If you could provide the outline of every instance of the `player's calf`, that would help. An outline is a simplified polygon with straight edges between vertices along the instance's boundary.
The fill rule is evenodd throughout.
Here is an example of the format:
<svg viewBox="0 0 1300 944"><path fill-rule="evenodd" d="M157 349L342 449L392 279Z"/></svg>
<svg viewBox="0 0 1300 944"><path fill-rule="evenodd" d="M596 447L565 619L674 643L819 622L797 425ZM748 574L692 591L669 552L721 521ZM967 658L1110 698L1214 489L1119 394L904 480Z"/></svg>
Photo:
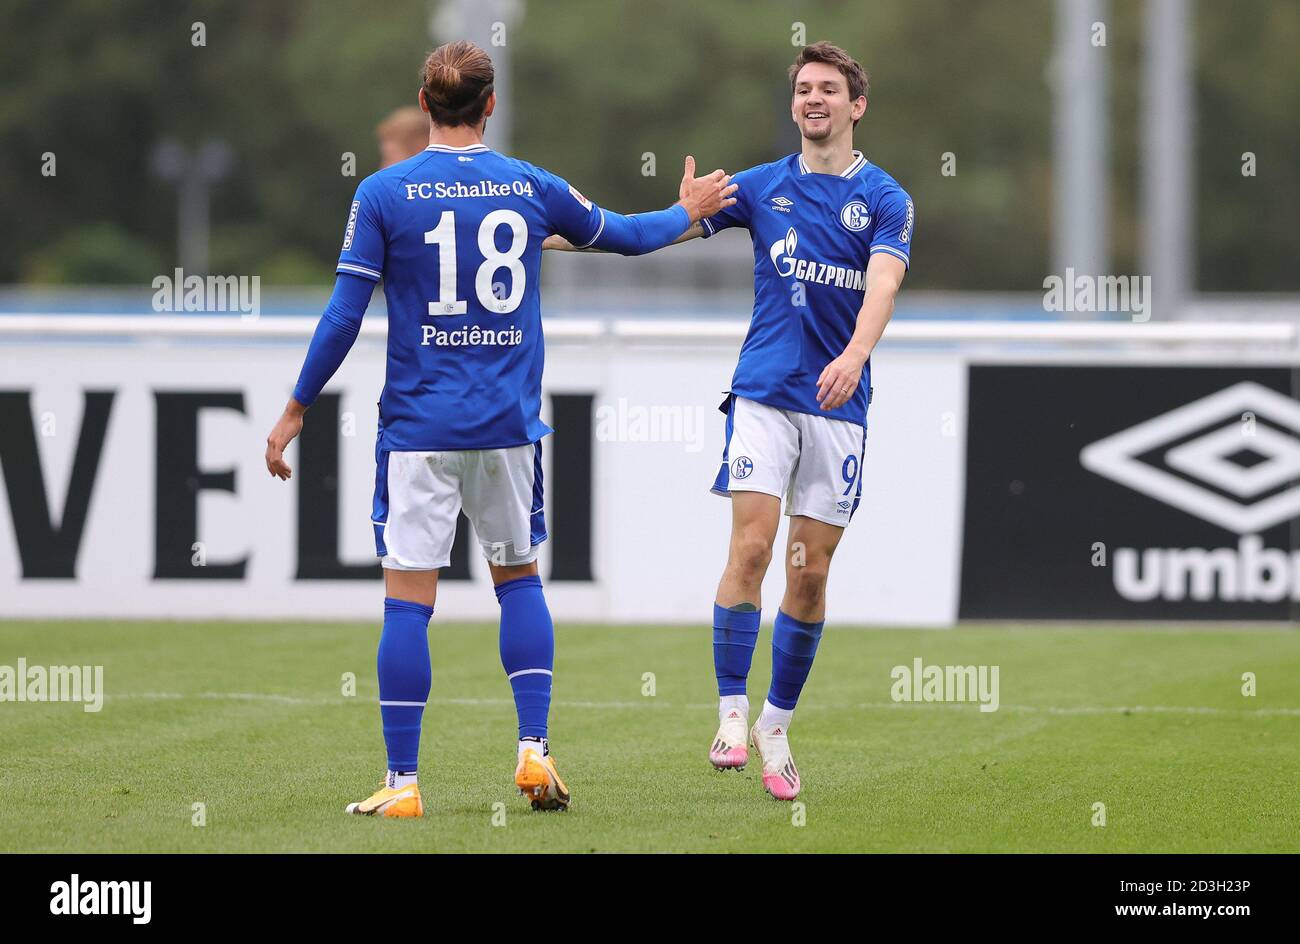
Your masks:
<svg viewBox="0 0 1300 944"><path fill-rule="evenodd" d="M801 789L800 777L789 748L788 733L794 710L813 663L823 630L823 623L797 620L780 610L775 620L772 645L773 665L771 685L761 713L751 732L751 740L763 761L762 782L768 793L779 800L793 800Z"/></svg>
<svg viewBox="0 0 1300 944"><path fill-rule="evenodd" d="M709 760L716 769L741 769L747 762L746 732L748 709L746 685L761 620L761 611L752 604L742 603L727 608L715 603L713 619L713 651L719 694L719 728L710 746Z"/></svg>

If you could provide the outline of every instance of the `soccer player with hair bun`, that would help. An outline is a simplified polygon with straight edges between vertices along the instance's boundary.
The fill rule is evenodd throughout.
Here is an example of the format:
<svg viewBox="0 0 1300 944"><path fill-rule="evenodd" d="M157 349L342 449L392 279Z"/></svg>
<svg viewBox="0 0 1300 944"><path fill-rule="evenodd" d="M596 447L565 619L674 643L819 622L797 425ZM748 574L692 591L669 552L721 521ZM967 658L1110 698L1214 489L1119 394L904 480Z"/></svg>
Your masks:
<svg viewBox="0 0 1300 944"><path fill-rule="evenodd" d="M484 130L497 102L491 58L475 44L460 40L436 48L425 61L417 102L429 118L427 148L362 180L348 214L333 294L315 332L293 394L267 440L266 461L270 474L284 480L292 475L283 451L302 429L305 414L352 347L376 281L383 280L388 312L387 369L380 404L372 523L385 577L383 627L378 649L379 705L388 760L383 782L368 799L346 805L349 813L406 818L424 815L417 770L423 714L432 683L428 628L435 604L439 570L449 565L458 514L462 509L474 527L500 604L500 658L517 706L518 736L513 758L515 784L535 809L565 809L571 798L547 746L555 636L536 561L547 535L543 507L542 440L551 430L540 418L544 352L539 291L542 242L554 232L577 244L633 256L668 245L700 220L734 206L736 187L721 170L696 179L690 158L677 203L662 210L626 217L596 206L564 180L530 163L492 151L483 142Z"/></svg>

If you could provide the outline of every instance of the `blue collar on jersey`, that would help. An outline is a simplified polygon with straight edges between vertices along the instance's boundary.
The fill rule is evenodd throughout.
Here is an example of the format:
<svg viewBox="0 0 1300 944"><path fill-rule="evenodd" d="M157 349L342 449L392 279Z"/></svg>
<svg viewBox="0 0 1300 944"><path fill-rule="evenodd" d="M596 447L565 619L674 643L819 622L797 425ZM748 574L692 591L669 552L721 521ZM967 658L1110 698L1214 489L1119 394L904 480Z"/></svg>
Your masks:
<svg viewBox="0 0 1300 944"><path fill-rule="evenodd" d="M853 153L855 160L842 172L838 176L845 178L849 178L855 176L868 162L864 156L860 151L854 150ZM801 154L798 157L798 164L801 174L804 175L814 173L808 168Z"/></svg>

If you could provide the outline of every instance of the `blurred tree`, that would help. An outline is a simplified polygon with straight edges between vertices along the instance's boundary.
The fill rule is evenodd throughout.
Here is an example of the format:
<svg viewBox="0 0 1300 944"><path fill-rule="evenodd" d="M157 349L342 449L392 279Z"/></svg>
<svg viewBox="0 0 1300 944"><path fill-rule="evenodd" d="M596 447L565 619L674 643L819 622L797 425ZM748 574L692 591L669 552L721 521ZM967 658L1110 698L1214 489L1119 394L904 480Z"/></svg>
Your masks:
<svg viewBox="0 0 1300 944"><path fill-rule="evenodd" d="M1052 4L1047 0L880 0L876 2L695 0L530 0L508 34L517 153L572 180L593 198L625 211L661 206L675 195L682 154L694 153L702 166L741 169L796 150L786 76L796 24L803 23L807 41L830 38L858 56L873 75L871 106L857 134L858 146L913 193L919 211L913 288L1039 290L1050 263ZM395 0L380 7L357 0L200 0L178 5L146 0L7 0L0 13L0 280L63 278L77 266L53 264L52 255L81 246L94 223L111 223L129 244L123 260L149 245L164 272L176 262L176 210L174 189L149 175L149 153L160 138L223 139L236 155L234 173L213 192L212 264L219 271L328 282L353 189L377 164L374 125L394 107L414 100L431 15L429 0ZM1297 141L1300 92L1293 52L1300 40L1300 4L1255 0L1197 2L1199 288L1207 290L1296 290ZM1115 2L1109 16L1113 249L1119 271L1137 271L1136 133L1141 5ZM134 264L100 266L104 278L133 281ZM1241 154L1256 154L1257 177L1241 176ZM55 155L56 176L41 174L45 154ZM356 177L342 173L346 154L355 155ZM955 159L956 175L941 173L946 153ZM205 45L193 44L195 23L203 24Z"/></svg>
<svg viewBox="0 0 1300 944"><path fill-rule="evenodd" d="M109 222L96 222L65 230L43 248L27 255L20 276L24 282L56 284L148 284L160 271L159 254L153 245Z"/></svg>
<svg viewBox="0 0 1300 944"><path fill-rule="evenodd" d="M1300 292L1300 229L1300 56L1300 3L1271 0L1238 0L1230 4L1201 0L1196 6L1198 207L1196 211L1198 288L1203 290ZM1254 155L1254 176L1243 174L1246 153Z"/></svg>
<svg viewBox="0 0 1300 944"><path fill-rule="evenodd" d="M855 54L872 76L869 110L854 137L859 148L909 190L918 208L916 265L908 281L912 288L1040 289L1047 260L1050 126L1050 101L1044 75L1051 33L1048 4L961 3L924 0L908 3L747 3L740 15L734 5L662 0L647 17L635 3L586 1L564 4L565 17L554 16L548 5L532 4L516 50L521 88L545 91L519 113L517 136L524 154L579 183L591 198L617 208L642 209L661 204L675 189L682 154L692 152L703 166L737 170L797 151L799 138L791 119L787 68L797 52L796 31L801 23L807 43L828 38ZM642 154L655 153L659 178L642 177ZM947 152L956 156L956 176L940 174Z"/></svg>

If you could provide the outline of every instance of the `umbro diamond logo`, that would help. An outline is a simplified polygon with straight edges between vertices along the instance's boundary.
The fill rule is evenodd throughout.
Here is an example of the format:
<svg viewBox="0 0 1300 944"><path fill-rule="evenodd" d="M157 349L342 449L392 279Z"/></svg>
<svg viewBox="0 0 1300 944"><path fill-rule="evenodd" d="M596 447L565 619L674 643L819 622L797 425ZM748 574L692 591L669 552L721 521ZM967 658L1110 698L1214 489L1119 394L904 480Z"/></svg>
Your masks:
<svg viewBox="0 0 1300 944"><path fill-rule="evenodd" d="M1080 461L1086 469L1237 534L1255 534L1300 515L1300 402L1257 383L1242 382L1088 445L1080 452Z"/></svg>

